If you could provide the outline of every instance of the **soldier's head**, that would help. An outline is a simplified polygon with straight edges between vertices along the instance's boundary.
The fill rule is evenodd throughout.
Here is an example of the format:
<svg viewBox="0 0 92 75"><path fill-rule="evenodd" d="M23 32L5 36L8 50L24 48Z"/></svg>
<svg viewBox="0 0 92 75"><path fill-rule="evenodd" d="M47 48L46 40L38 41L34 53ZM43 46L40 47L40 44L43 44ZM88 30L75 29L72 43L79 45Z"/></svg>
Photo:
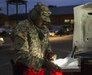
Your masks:
<svg viewBox="0 0 92 75"><path fill-rule="evenodd" d="M48 7L44 4L40 2L38 2L30 12L29 15L30 13L29 17L35 22L39 25L41 25L41 23L46 22L51 22L50 19L50 17L49 17L51 14L51 12Z"/></svg>

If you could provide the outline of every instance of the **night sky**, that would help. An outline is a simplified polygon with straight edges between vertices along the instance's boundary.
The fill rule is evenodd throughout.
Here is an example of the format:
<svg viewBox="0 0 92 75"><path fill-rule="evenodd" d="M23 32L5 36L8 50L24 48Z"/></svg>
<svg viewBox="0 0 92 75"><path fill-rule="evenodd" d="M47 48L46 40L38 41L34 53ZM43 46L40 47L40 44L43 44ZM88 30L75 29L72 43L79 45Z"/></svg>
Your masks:
<svg viewBox="0 0 92 75"><path fill-rule="evenodd" d="M28 8L27 6L28 10L28 11L32 9L34 5L38 2L42 2L46 4L47 5L61 6L67 6L74 5L78 5L83 4L88 2L92 2L92 0L26 0L28 1L27 4ZM0 12L1 13L7 14L6 13L6 0L0 0L0 6L2 9ZM15 14L16 13L16 9L14 8L17 8L13 5L9 5L9 14ZM22 6L19 6L19 13L24 13L25 12L24 5L20 5Z"/></svg>

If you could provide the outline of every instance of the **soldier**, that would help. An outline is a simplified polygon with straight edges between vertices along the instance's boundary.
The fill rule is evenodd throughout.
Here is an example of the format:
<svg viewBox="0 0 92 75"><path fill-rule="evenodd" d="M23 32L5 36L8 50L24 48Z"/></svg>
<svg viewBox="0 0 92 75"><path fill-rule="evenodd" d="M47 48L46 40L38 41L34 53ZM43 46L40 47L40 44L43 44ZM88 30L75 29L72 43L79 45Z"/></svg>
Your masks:
<svg viewBox="0 0 92 75"><path fill-rule="evenodd" d="M48 58L45 56L49 56L50 53L53 53L49 44L48 33L49 30L48 29L46 26L48 25L49 22L50 24L50 19L49 17L51 13L47 6L42 3L40 3L40 2L36 4L33 9L29 12L28 19L22 21L18 23L19 24L15 27L14 32L14 45L17 52L17 57L16 61L17 67L17 71L15 72L16 74L14 75L44 75L45 71L44 67L45 68L43 65L44 65L45 58L46 59ZM62 75L61 71L60 74L57 75ZM51 74L50 72L49 74Z"/></svg>

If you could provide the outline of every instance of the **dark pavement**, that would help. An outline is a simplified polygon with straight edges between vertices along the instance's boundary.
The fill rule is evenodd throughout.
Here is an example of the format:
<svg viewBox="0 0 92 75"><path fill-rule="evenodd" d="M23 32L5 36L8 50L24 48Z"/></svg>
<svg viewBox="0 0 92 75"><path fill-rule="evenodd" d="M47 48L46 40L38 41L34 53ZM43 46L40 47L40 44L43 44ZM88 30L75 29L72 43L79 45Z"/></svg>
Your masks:
<svg viewBox="0 0 92 75"><path fill-rule="evenodd" d="M12 75L12 69L10 61L10 59L14 58L14 52L15 54L13 47L13 43L12 43L10 38L8 37L4 37L5 42L3 46L4 47L0 47L0 75Z"/></svg>

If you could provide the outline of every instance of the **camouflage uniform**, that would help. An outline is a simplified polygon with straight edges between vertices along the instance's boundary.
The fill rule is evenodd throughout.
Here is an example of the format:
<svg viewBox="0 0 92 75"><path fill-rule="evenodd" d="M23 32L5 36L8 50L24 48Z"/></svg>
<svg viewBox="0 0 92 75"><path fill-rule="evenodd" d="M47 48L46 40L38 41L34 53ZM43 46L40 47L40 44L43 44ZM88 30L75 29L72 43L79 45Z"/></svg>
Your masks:
<svg viewBox="0 0 92 75"><path fill-rule="evenodd" d="M46 50L49 54L49 52L53 52L52 51L49 44L48 33L48 27L47 29L46 25L41 25L44 27L40 27L42 28L36 26L34 22L35 18L36 20L37 15L41 14L42 17L44 21L46 21L50 22L50 21L49 17L50 13L49 9L45 6L41 4L39 4L35 6L29 14L28 19L25 20L18 23L19 24L15 27L14 34L14 38L15 48L17 51L18 56L17 59L18 61L23 63L24 64L29 67L33 67L33 69L38 70L42 67L44 61L44 57ZM40 7L42 6L43 8Z"/></svg>

